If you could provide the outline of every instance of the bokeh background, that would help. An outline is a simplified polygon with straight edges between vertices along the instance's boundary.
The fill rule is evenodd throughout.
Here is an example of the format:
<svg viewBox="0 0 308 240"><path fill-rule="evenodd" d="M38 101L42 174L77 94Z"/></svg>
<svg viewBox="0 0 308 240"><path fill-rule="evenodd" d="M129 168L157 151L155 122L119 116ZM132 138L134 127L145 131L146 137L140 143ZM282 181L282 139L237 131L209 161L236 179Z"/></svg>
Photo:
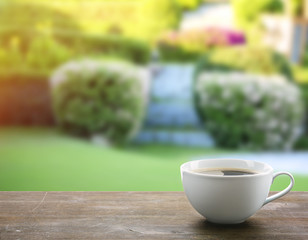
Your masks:
<svg viewBox="0 0 308 240"><path fill-rule="evenodd" d="M179 169L180 164L193 159L232 157L268 162L277 170L286 170L294 174L296 182L293 190L308 191L308 44L308 0L134 0L0 0L0 190L87 191L182 191ZM282 190L288 183L288 178L278 177L270 190Z"/></svg>

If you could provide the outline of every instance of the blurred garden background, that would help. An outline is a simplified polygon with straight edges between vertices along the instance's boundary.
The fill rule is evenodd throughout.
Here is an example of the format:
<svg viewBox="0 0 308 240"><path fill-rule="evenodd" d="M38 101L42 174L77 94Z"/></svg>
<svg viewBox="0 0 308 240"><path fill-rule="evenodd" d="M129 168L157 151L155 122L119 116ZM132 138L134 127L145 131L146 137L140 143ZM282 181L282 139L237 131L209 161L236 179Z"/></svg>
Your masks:
<svg viewBox="0 0 308 240"><path fill-rule="evenodd" d="M295 191L308 191L308 0L122 0L0 0L0 190L83 191L182 191L179 166L186 161L204 158L219 158L224 157L250 159L269 163L277 170L290 171L295 177ZM278 177L270 190L279 191L288 184L288 178Z"/></svg>

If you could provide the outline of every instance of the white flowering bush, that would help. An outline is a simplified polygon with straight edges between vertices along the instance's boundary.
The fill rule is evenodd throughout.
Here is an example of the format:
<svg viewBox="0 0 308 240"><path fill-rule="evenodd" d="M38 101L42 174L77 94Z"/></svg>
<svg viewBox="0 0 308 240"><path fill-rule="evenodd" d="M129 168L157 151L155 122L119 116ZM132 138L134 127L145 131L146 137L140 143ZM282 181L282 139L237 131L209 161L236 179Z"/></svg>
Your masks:
<svg viewBox="0 0 308 240"><path fill-rule="evenodd" d="M50 79L53 101L53 107L56 119L59 125L64 129L75 134L90 137L100 135L109 143L114 144L122 144L132 138L138 129L143 118L147 101L148 83L148 74L145 70L127 63L119 62L103 62L89 59L87 60L71 61L63 65L56 70Z"/></svg>
<svg viewBox="0 0 308 240"><path fill-rule="evenodd" d="M196 80L195 90L196 96L196 106L204 122L206 128L215 140L218 146L233 148L268 149L291 149L293 145L299 136L303 117L303 106L299 89L294 85L281 76L261 76L235 72L231 73L207 72L199 74Z"/></svg>

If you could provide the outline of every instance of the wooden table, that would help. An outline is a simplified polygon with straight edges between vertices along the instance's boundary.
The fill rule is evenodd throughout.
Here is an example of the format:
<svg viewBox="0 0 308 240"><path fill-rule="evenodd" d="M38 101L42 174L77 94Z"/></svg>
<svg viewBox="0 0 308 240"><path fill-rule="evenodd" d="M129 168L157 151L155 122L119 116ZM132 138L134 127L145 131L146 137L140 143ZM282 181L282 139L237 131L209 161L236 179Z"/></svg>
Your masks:
<svg viewBox="0 0 308 240"><path fill-rule="evenodd" d="M183 192L0 192L0 239L220 239L254 239L258 240L271 239L293 239L300 240L308 239L308 192L293 192L265 206L245 222L237 225L219 225L210 223L193 210Z"/></svg>

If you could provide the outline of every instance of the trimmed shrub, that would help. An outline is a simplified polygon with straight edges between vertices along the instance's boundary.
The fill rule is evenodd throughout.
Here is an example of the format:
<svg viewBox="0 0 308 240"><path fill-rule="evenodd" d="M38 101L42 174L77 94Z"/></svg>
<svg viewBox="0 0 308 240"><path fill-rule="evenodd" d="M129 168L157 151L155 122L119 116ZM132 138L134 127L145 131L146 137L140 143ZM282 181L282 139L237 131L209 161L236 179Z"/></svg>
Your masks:
<svg viewBox="0 0 308 240"><path fill-rule="evenodd" d="M138 128L144 115L146 99L146 89L147 75L145 71L134 66L118 62L100 62L92 60L81 60L67 63L57 69L51 78L51 82L54 114L59 125L65 130L71 133L83 136L90 136L100 134L109 142L115 144L122 144L131 139Z"/></svg>
<svg viewBox="0 0 308 240"><path fill-rule="evenodd" d="M304 132L304 136L301 136L307 140L305 141L307 144L305 146L307 150L308 148L308 82L304 82L306 83L299 83L299 87L302 93L302 95L304 103L305 109L305 117Z"/></svg>
<svg viewBox="0 0 308 240"><path fill-rule="evenodd" d="M293 78L292 70L288 61L284 56L267 48L247 46L242 46L240 47L218 48L212 51L211 51L200 59L199 60L196 67L196 74L197 74L206 70L209 71L221 71L226 72L239 71L243 72L260 74L264 75L281 74L285 76L288 79L292 80Z"/></svg>
<svg viewBox="0 0 308 240"><path fill-rule="evenodd" d="M70 33L71 38L75 38L77 42L74 47L78 54L78 55L97 56L115 56L137 64L145 64L149 62L150 58L150 49L149 45L142 41L123 37L116 35L87 35L75 33L76 34Z"/></svg>
<svg viewBox="0 0 308 240"><path fill-rule="evenodd" d="M214 72L210 73L203 73L198 76L195 88L196 94L196 105L206 128L215 140L218 146L232 148L269 149L291 149L298 138L301 130L303 115L303 106L299 89L293 84L289 82L284 78L279 76L262 76L239 73L223 73Z"/></svg>

